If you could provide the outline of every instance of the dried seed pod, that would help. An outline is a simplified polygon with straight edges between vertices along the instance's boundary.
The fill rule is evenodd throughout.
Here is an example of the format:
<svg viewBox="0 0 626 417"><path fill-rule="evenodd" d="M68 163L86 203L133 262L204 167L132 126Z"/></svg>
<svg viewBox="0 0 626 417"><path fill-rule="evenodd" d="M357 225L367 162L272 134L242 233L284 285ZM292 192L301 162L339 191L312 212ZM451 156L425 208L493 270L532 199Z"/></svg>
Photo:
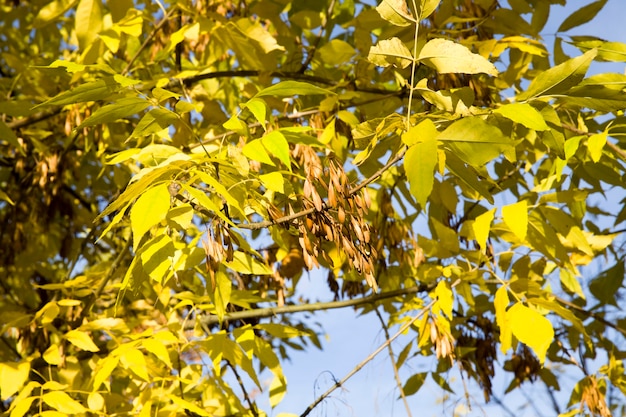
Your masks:
<svg viewBox="0 0 626 417"><path fill-rule="evenodd" d="M367 189L368 188L363 188L362 192L363 198L365 205L368 210L371 206L371 198L370 194Z"/></svg>
<svg viewBox="0 0 626 417"><path fill-rule="evenodd" d="M323 210L323 202L321 198L315 189L312 189L311 193L311 197L314 205L317 211L320 212Z"/></svg>
<svg viewBox="0 0 626 417"><path fill-rule="evenodd" d="M345 222L346 218L346 214L344 209L341 205L340 207L339 205L337 215L339 222L343 224Z"/></svg>
<svg viewBox="0 0 626 417"><path fill-rule="evenodd" d="M329 207L333 208L337 207L337 202L335 189L333 185L331 184L328 188L328 196L327 203Z"/></svg>
<svg viewBox="0 0 626 417"><path fill-rule="evenodd" d="M324 224L325 232L325 236L328 241L333 241L334 239L333 230L331 226L329 224L325 223Z"/></svg>

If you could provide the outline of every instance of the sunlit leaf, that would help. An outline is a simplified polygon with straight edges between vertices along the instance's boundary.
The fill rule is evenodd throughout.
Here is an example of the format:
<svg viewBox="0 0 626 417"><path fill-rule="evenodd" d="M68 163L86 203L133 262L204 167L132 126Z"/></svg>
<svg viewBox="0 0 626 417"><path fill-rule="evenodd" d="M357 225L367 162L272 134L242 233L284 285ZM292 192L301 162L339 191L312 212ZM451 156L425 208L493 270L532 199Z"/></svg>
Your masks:
<svg viewBox="0 0 626 417"><path fill-rule="evenodd" d="M578 8L562 22L557 31L560 32L566 31L575 27L579 26L592 20L597 14L603 8L607 1L608 0L598 0Z"/></svg>
<svg viewBox="0 0 626 417"><path fill-rule="evenodd" d="M384 0L375 8L381 17L391 23L397 26L408 26L417 22L411 15L409 11L405 0Z"/></svg>
<svg viewBox="0 0 626 417"><path fill-rule="evenodd" d="M68 414L73 414L84 413L88 411L84 406L77 401L70 397L67 393L59 391L51 391L43 394L42 399L47 405L63 413Z"/></svg>
<svg viewBox="0 0 626 417"><path fill-rule="evenodd" d="M526 200L521 200L519 202L502 207L502 215L505 223L521 241L525 241L528 227L528 206Z"/></svg>
<svg viewBox="0 0 626 417"><path fill-rule="evenodd" d="M130 215L131 226L133 233L133 248L136 250L142 238L150 228L163 220L166 216L170 207L170 195L166 184L160 184L145 191L137 200L131 208Z"/></svg>
<svg viewBox="0 0 626 417"><path fill-rule="evenodd" d="M334 95L335 93L331 91L314 85L309 83L298 81L283 81L266 88L258 92L255 97L273 96L284 97L292 97L296 95Z"/></svg>
<svg viewBox="0 0 626 417"><path fill-rule="evenodd" d="M477 243L481 249L484 254L487 246L487 240L489 236L492 221L493 221L496 209L492 209L485 212L475 218L472 227Z"/></svg>
<svg viewBox="0 0 626 417"><path fill-rule="evenodd" d="M544 363L547 350L554 339L554 331L551 322L545 317L536 311L519 303L515 303L506 313L509 322L513 333L518 340L532 348L541 363Z"/></svg>
<svg viewBox="0 0 626 417"><path fill-rule="evenodd" d="M23 362L19 363L11 362L0 363L0 398L3 402L8 399L21 389L25 382L27 381L31 366L29 362Z"/></svg>
<svg viewBox="0 0 626 417"><path fill-rule="evenodd" d="M564 93L581 82L585 75L589 66L597 54L597 50L591 50L578 57L573 58L561 64L542 72L532 81L527 90L517 96L518 101L530 99L534 97Z"/></svg>
<svg viewBox="0 0 626 417"><path fill-rule="evenodd" d="M380 66L385 67L392 65L396 66L400 68L405 68L412 63L413 59L411 52L409 50L400 39L393 37L394 38L380 40L376 45L371 47L368 56L368 60L373 63Z"/></svg>
<svg viewBox="0 0 626 417"><path fill-rule="evenodd" d="M492 63L480 55L473 53L466 47L458 43L444 39L436 38L427 42L421 50L417 59L421 62L435 69L440 73L463 73L470 74L485 73L491 75L498 75L498 71Z"/></svg>
<svg viewBox="0 0 626 417"><path fill-rule="evenodd" d="M495 110L494 113L497 113L517 123L519 123L531 129L541 131L548 130L549 127L539 112L534 108L528 104L522 103L513 103L511 104L507 104Z"/></svg>

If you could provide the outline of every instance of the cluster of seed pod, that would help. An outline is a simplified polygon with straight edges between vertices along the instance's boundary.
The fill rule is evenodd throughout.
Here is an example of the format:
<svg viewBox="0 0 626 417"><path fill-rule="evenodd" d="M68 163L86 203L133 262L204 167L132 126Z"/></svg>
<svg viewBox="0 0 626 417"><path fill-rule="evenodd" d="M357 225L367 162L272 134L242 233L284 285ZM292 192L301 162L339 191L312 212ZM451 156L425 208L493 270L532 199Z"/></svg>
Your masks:
<svg viewBox="0 0 626 417"><path fill-rule="evenodd" d="M233 260L234 251L232 239L229 230L222 225L219 221L213 221L213 227L207 229L206 237L201 240L205 253L205 259L206 269L209 274L211 282L211 289L215 290L215 271L219 270L219 266L224 260L229 262Z"/></svg>
<svg viewBox="0 0 626 417"><path fill-rule="evenodd" d="M376 282L374 276L374 263L377 257L377 252L371 243L372 228L364 219L371 203L368 192L364 188L355 192L351 188L350 183L342 166L330 158L327 169L323 170L318 156L313 152L306 152L303 156L306 175L303 190L303 204L305 209L314 209L314 211L298 224L299 232L299 242L303 252L304 263L310 269L314 266L319 266L319 257L321 256L332 265L332 261L321 248L324 242L333 242L339 251L345 254L349 266L364 276L366 281L371 287L376 288ZM325 201L320 193L325 194Z"/></svg>

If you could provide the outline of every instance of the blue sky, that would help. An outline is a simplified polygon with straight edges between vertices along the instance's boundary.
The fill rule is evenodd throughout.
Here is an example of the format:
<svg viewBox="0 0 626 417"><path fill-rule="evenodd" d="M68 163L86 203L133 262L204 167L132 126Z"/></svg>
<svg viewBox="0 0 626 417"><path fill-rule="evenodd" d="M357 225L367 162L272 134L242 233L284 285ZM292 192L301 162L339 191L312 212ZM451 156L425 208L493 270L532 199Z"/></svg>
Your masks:
<svg viewBox="0 0 626 417"><path fill-rule="evenodd" d="M334 379L341 379L385 340L378 319L373 315L358 318L352 308L319 313L316 318L323 326L326 332L326 338L323 342L324 351L310 349L305 352L292 352L292 362L283 364L288 383L288 392L284 400L274 411L273 417L282 412L300 415L312 401L334 383ZM386 416L403 417L407 414L399 398L387 352L384 351L309 415L316 417L349 416L367 417L372 416ZM470 381L473 409L464 415L465 402L458 372L454 372L447 376L457 381L452 385L457 390L456 402L449 401L440 403L445 393L429 379L417 394L408 398L413 416L453 416L455 408L460 415L477 416L511 416L496 405L483 406L482 392ZM626 42L623 0L609 0L605 7L592 22L568 31L567 35L592 35L613 41ZM523 392L508 399L507 406L514 411L516 417L543 415L552 416L554 412L541 385L534 392L532 386L526 385ZM556 29L567 16L582 6L589 4L591 0L568 0L566 6L553 6L549 23L542 35L549 48L553 43ZM320 294L322 300L330 300L323 275L315 271L301 280L303 294ZM432 370L433 364L426 362L409 362L407 368L400 371L404 381L413 373ZM594 64L592 72L617 72L624 73L625 65L621 64ZM556 394L565 397L580 376L572 375L561 382L564 394ZM396 355L414 337L414 333L401 338L392 345ZM501 396L509 380L496 375L494 394ZM567 54L576 55L575 49L568 49ZM525 403L527 408L518 408Z"/></svg>

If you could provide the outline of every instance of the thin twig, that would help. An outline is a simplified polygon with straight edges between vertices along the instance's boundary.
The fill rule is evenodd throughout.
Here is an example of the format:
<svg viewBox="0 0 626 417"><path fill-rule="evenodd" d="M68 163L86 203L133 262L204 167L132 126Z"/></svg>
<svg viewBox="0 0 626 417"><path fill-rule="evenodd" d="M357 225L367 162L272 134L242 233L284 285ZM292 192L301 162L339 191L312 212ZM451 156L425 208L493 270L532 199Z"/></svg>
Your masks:
<svg viewBox="0 0 626 417"><path fill-rule="evenodd" d="M125 243L122 249L117 256L113 262L106 276L102 280L100 284L96 290L86 302L83 309L77 317L74 322L75 326L80 324L80 320L88 314L92 306L102 293L110 280L113 276L119 266L126 255L131 243L131 239L128 239Z"/></svg>
<svg viewBox="0 0 626 417"><path fill-rule="evenodd" d="M335 0L331 0L330 4L326 11L326 17L324 23L321 25L316 41L311 50L308 54L307 58L300 68L298 72L300 73L304 73L310 64L313 59L322 39L322 36L327 27L327 26L331 19L332 14L335 4Z"/></svg>
<svg viewBox="0 0 626 417"><path fill-rule="evenodd" d="M415 76L417 65L417 52L418 44L419 26L419 22L418 9L415 0L412 1L413 7L413 13L415 13L415 21L414 42L412 58L411 71L410 84L409 97L407 106L406 127L407 132L411 126L410 121L412 101L413 97Z"/></svg>
<svg viewBox="0 0 626 417"><path fill-rule="evenodd" d="M335 309L368 304L372 304L378 301L395 297L431 291L435 286L430 285L421 285L419 286L400 289L348 300L291 305L279 307L272 307L247 310L225 314L221 322L270 317L289 313L317 311ZM218 324L220 321L216 315L209 315L199 319L203 324L208 325Z"/></svg>
<svg viewBox="0 0 626 417"><path fill-rule="evenodd" d="M6 124L9 128L13 130L33 124L44 120L59 114L62 110L62 106L52 110L44 111L37 113L21 119L15 120Z"/></svg>
<svg viewBox="0 0 626 417"><path fill-rule="evenodd" d="M134 63L149 44L160 30L167 22L171 16L178 8L175 4L163 17L161 21L157 25L148 36L125 67L121 74L125 75L129 73Z"/></svg>
<svg viewBox="0 0 626 417"><path fill-rule="evenodd" d="M613 323L601 316L593 312L587 310L577 305L559 297L555 295L555 300L566 306L583 314L596 320L607 326L612 328L620 333L624 336L626 336L626 329L621 328L615 323Z"/></svg>
<svg viewBox="0 0 626 417"><path fill-rule="evenodd" d="M404 404L406 411L408 417L413 417L403 388L402 381L400 377L392 346L390 344L386 347L388 348L389 356L397 386ZM386 340L389 340L390 336L387 325L377 307L374 311L380 322L385 335Z"/></svg>
<svg viewBox="0 0 626 417"><path fill-rule="evenodd" d="M397 338L402 334L429 310L430 310L437 300L436 298L432 300L417 313L413 318L402 325L398 331L393 336L389 338L372 353L348 373L344 378L337 382L330 388L313 402L307 408L299 417L306 417L313 409L333 392L340 387L349 379L363 368L367 364L371 361L382 351ZM452 289L462 281L458 278L451 286Z"/></svg>
<svg viewBox="0 0 626 417"><path fill-rule="evenodd" d="M243 393L245 399L249 406L250 410L254 417L258 417L258 413L255 405L252 401L246 389L242 379L239 374L235 366L226 359L225 361L228 367L232 370L239 385Z"/></svg>
<svg viewBox="0 0 626 417"><path fill-rule="evenodd" d="M345 377L338 381L312 403L307 408L299 417L306 417L313 409L333 392L342 385L371 361L382 351L419 319L435 304L436 299L434 299L424 307L409 321L404 324L393 336L389 338L367 357L348 373Z"/></svg>

